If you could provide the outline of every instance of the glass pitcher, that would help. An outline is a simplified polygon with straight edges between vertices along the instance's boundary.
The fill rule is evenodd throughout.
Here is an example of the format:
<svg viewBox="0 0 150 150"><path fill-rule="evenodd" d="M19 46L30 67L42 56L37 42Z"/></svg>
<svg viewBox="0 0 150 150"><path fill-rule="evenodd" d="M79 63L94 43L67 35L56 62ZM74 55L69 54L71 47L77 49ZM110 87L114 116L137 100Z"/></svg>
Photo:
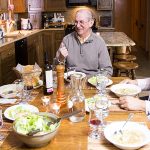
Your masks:
<svg viewBox="0 0 150 150"><path fill-rule="evenodd" d="M72 116L68 119L70 119L70 121L75 122L79 122L83 120L85 115L85 97L82 91L81 82L82 84L82 75L80 74L74 73L76 74L72 74L71 77L71 84L72 90L71 88L70 98L68 102L68 108L70 112L77 110L82 110L80 114L79 112L77 115Z"/></svg>

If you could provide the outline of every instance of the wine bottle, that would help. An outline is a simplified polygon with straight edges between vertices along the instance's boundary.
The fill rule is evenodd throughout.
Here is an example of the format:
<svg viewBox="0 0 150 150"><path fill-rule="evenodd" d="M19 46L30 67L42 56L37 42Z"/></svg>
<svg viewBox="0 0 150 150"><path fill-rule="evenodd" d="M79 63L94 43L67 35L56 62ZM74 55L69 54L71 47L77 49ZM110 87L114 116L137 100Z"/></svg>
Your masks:
<svg viewBox="0 0 150 150"><path fill-rule="evenodd" d="M43 89L44 95L49 95L53 94L53 78L52 69L51 64L50 66L48 59L48 55L46 51L45 54L45 60L44 75L44 84Z"/></svg>

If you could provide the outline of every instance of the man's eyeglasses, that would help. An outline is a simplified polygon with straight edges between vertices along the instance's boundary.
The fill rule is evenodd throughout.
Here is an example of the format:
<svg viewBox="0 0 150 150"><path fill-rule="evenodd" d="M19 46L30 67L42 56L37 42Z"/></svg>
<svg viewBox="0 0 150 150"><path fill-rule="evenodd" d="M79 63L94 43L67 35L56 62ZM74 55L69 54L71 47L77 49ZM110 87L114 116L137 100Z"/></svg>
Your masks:
<svg viewBox="0 0 150 150"><path fill-rule="evenodd" d="M79 20L81 21L75 21L74 24L75 26L79 24L82 25L84 25L88 22L90 21Z"/></svg>

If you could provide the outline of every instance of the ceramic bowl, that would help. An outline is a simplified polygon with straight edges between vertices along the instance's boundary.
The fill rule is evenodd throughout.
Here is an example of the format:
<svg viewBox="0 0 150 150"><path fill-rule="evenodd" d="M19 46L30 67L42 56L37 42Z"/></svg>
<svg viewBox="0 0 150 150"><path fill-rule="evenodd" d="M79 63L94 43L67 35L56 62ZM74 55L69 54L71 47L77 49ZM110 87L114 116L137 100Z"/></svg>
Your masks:
<svg viewBox="0 0 150 150"><path fill-rule="evenodd" d="M141 88L136 85L130 84L116 84L112 86L111 86L110 90L114 93L119 97L126 96L135 96L141 92Z"/></svg>
<svg viewBox="0 0 150 150"><path fill-rule="evenodd" d="M41 147L48 144L55 136L57 133L60 125L60 121L54 130L52 131L47 132L45 133L39 134L35 134L31 136L31 135L24 134L18 133L15 127L16 121L17 121L16 119L13 123L13 131L18 138L24 143L28 146L31 147ZM51 118L51 119L55 119L54 120L58 118L59 117L55 115L50 113L43 113L45 112L41 113L41 112L36 114L40 115L44 115L45 117L45 115Z"/></svg>

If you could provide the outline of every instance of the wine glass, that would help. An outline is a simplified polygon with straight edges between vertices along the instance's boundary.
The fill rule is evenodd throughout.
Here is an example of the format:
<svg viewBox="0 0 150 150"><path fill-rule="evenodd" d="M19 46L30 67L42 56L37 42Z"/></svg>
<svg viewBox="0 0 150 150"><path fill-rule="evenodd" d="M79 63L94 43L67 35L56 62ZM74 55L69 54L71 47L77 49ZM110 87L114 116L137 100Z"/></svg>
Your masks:
<svg viewBox="0 0 150 150"><path fill-rule="evenodd" d="M104 119L104 118L108 116L109 112L108 105L109 107L109 101L105 95L100 95L99 98L98 97L95 103L95 106L98 111L97 110L98 113L97 114L101 122L101 126L102 132L105 126Z"/></svg>
<svg viewBox="0 0 150 150"><path fill-rule="evenodd" d="M14 81L14 83L16 86L17 97L22 101L24 93L24 83L23 79L18 79Z"/></svg>
<svg viewBox="0 0 150 150"><path fill-rule="evenodd" d="M24 94L26 101L27 101L31 100L32 96L31 98L31 92L33 89L33 73L24 73L23 75L22 73L22 77L24 82Z"/></svg>
<svg viewBox="0 0 150 150"><path fill-rule="evenodd" d="M101 95L105 94L106 92L106 87L109 80L108 80L107 76L107 72L105 70L101 70L96 76L96 88L98 89L98 93Z"/></svg>
<svg viewBox="0 0 150 150"><path fill-rule="evenodd" d="M90 108L92 107L89 107L90 112L89 115L89 120L90 130L89 137L93 139L100 139L101 135L99 131L99 127L101 123L101 121L99 117L98 109L97 109L94 107Z"/></svg>

